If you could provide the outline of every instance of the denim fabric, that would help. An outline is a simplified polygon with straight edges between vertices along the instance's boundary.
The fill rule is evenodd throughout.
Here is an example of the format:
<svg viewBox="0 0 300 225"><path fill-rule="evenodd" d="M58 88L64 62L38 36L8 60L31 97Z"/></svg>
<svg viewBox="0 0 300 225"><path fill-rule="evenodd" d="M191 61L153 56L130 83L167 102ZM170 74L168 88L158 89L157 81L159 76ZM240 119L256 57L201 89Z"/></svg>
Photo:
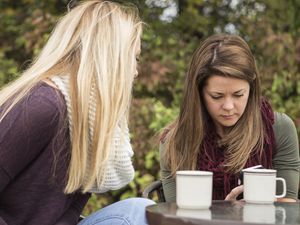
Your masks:
<svg viewBox="0 0 300 225"><path fill-rule="evenodd" d="M129 199L123 200L110 205L92 214L81 221L78 225L148 225L145 214L145 210L146 206L151 205L156 203L146 198L131 198Z"/></svg>

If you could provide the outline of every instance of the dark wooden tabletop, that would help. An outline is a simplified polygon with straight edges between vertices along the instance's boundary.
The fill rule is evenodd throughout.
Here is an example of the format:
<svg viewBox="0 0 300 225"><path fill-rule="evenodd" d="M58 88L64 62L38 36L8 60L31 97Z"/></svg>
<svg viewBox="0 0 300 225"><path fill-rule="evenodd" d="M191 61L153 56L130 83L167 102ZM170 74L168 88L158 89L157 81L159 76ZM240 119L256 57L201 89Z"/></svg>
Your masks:
<svg viewBox="0 0 300 225"><path fill-rule="evenodd" d="M193 210L181 209L174 203L160 203L147 207L146 214L149 225L227 225L234 224L232 225L243 224L253 225L262 224L277 224L296 225L300 225L300 202L294 203L283 203L277 202L273 204L251 204L240 201L213 201L212 206L206 210Z"/></svg>

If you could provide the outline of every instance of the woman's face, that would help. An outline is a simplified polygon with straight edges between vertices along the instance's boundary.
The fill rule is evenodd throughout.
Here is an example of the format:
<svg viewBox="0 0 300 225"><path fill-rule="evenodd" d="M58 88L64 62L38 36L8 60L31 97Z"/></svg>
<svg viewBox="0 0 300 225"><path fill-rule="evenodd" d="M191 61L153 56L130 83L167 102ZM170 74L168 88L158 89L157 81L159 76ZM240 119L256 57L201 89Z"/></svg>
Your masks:
<svg viewBox="0 0 300 225"><path fill-rule="evenodd" d="M240 118L243 114L246 107L249 95L250 88L249 83L245 80L227 77L217 75L213 75L208 78L205 85L203 89L203 97L205 106L217 129L217 133L221 136L223 136L225 129L234 125L235 125Z"/></svg>

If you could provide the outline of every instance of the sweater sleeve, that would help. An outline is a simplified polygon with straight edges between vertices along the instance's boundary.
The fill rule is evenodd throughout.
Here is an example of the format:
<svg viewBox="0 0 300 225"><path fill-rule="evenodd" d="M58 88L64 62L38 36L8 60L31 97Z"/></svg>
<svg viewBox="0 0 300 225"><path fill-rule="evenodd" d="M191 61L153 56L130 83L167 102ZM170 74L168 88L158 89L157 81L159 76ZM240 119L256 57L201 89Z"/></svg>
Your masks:
<svg viewBox="0 0 300 225"><path fill-rule="evenodd" d="M7 186L17 175L21 173L23 169L30 165L30 162L35 159L44 148L52 139L55 133L58 122L58 111L55 104L45 95L41 93L32 93L26 97L13 107L13 108L3 119L0 123L0 192L2 192Z"/></svg>
<svg viewBox="0 0 300 225"><path fill-rule="evenodd" d="M161 176L164 194L165 196L166 202L176 202L176 182L175 178L171 177L171 172L167 165L167 164L164 158L164 143L160 143L159 149L160 153L160 164Z"/></svg>
<svg viewBox="0 0 300 225"><path fill-rule="evenodd" d="M80 213L83 211L84 207L86 204L91 195L92 194L86 194L85 197L82 197L82 195L77 193L74 197L74 200L71 206L63 215L55 224L56 225L69 225L71 221L73 225L78 223Z"/></svg>
<svg viewBox="0 0 300 225"><path fill-rule="evenodd" d="M297 133L296 128L293 122L286 114L282 113L275 113L275 122L273 126L276 142L276 148L273 160L273 166L277 171L277 177L281 177L285 179L287 187L286 199L287 198L297 199L299 184L300 159L299 158L299 146ZM282 189L281 185L278 185L277 190L280 194Z"/></svg>

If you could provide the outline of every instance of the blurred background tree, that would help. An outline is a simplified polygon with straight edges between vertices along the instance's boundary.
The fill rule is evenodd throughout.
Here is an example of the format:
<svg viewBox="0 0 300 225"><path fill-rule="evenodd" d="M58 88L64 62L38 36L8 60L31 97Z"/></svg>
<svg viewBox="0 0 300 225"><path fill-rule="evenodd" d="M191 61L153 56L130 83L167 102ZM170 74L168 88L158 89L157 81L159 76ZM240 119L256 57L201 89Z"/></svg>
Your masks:
<svg viewBox="0 0 300 225"><path fill-rule="evenodd" d="M86 214L120 199L135 196L140 196L146 185L159 178L158 134L165 125L175 118L178 113L185 73L193 52L202 40L211 35L219 32L238 34L248 42L256 58L263 82L263 92L270 100L275 110L287 113L294 121L300 133L300 109L298 105L300 100L300 0L149 0L136 0L126 1L134 4L139 8L141 16L146 23L143 36L141 61L139 69L139 77L134 88L134 98L132 102L130 124L133 145L135 152L134 162L136 170L135 179L127 186L120 190L92 197L85 209ZM0 87L17 77L40 51L59 16L66 12L67 0L0 0Z"/></svg>

